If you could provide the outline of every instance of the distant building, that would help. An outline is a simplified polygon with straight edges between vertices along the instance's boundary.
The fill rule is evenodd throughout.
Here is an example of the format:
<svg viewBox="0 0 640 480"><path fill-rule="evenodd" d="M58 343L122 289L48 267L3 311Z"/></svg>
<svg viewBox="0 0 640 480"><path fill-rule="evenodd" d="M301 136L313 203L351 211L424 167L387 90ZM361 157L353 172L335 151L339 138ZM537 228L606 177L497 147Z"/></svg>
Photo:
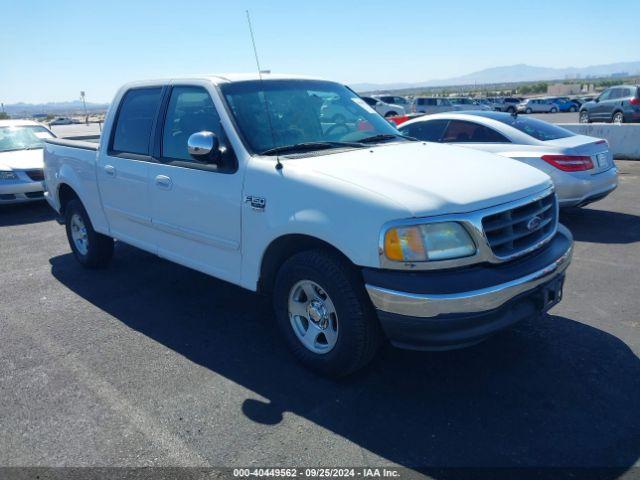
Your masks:
<svg viewBox="0 0 640 480"><path fill-rule="evenodd" d="M548 85L547 90L547 95L558 96L573 95L581 93L582 87L580 84L571 84L557 83Z"/></svg>

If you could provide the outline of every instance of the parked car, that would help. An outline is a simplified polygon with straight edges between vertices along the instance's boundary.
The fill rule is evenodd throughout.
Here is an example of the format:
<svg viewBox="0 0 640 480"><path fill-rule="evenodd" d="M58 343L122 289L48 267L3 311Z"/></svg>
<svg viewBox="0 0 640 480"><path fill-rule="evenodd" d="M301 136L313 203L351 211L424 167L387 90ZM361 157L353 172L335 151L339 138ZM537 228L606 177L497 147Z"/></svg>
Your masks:
<svg viewBox="0 0 640 480"><path fill-rule="evenodd" d="M516 98L512 97L505 97L503 98L495 99L494 104L495 105L494 110L499 111L511 113L515 113L517 110L517 104L521 103L521 99Z"/></svg>
<svg viewBox="0 0 640 480"><path fill-rule="evenodd" d="M578 101L569 99L568 97L553 97L548 99L557 105L560 112L577 112L580 107L580 103Z"/></svg>
<svg viewBox="0 0 640 480"><path fill-rule="evenodd" d="M552 101L546 98L539 98L535 99L527 99L517 105L517 113L557 113L559 110L558 106Z"/></svg>
<svg viewBox="0 0 640 480"><path fill-rule="evenodd" d="M488 106L481 104L475 100L465 97L449 97L448 99L451 104L461 107L466 110L491 110Z"/></svg>
<svg viewBox="0 0 640 480"><path fill-rule="evenodd" d="M485 151L512 158L537 168L550 176L553 180L561 207L583 206L603 198L609 194L617 187L618 179L617 170L606 140L577 134L552 124L534 118L495 112L470 112L466 113L448 113L421 117L402 124L399 128L400 132L420 140L452 144Z"/></svg>
<svg viewBox="0 0 640 480"><path fill-rule="evenodd" d="M410 104L409 100L405 97L397 95L374 95L373 97L385 103L393 105L398 105L402 107L407 111L409 110Z"/></svg>
<svg viewBox="0 0 640 480"><path fill-rule="evenodd" d="M594 100L583 104L580 109L579 118L580 123L589 123L595 121L618 123L640 122L640 86L634 85L622 85L609 88Z"/></svg>
<svg viewBox="0 0 640 480"><path fill-rule="evenodd" d="M112 257L115 238L172 261L272 297L277 325L295 356L308 367L330 376L347 375L370 361L384 337L404 348L445 349L473 344L515 322L540 315L561 300L564 274L572 256L572 236L558 221L557 203L550 177L532 167L496 155L407 139L347 87L330 81L267 74L218 76L132 83L120 89L107 115L101 144L67 140L48 139L45 154L46 199L64 220L71 249L78 262L85 267L104 267ZM332 95L345 105L358 107L359 122L327 124L320 118L321 102Z"/></svg>
<svg viewBox="0 0 640 480"><path fill-rule="evenodd" d="M53 133L41 124L33 121L11 120L0 120L0 204L9 204L35 201L44 199L43 175L43 157L44 139L56 137Z"/></svg>
<svg viewBox="0 0 640 480"><path fill-rule="evenodd" d="M413 100L412 107L412 113L422 113L429 114L450 111L457 111L466 110L467 108L460 105L454 105L449 99L441 97L418 97Z"/></svg>
<svg viewBox="0 0 640 480"><path fill-rule="evenodd" d="M80 123L78 121L74 121L74 120L68 117L57 117L50 122L49 121L49 125L54 125L52 126L59 125L68 125L76 123Z"/></svg>
<svg viewBox="0 0 640 480"><path fill-rule="evenodd" d="M364 101L378 113L384 117L388 118L405 114L405 110L402 106L393 104L388 104L375 98L371 97L361 97Z"/></svg>

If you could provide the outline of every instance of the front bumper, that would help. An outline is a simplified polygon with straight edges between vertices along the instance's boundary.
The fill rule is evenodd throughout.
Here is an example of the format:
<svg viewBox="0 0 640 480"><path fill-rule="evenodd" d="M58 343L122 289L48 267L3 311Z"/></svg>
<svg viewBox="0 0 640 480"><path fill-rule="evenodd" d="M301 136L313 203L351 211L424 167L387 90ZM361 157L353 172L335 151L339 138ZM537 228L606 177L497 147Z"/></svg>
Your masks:
<svg viewBox="0 0 640 480"><path fill-rule="evenodd" d="M572 255L572 236L566 228L560 226L557 235L542 249L521 259L498 265L477 265L444 271L402 272L373 269L363 270L367 291L376 309L383 328L392 343L401 347L419 349L441 349L456 348L477 342L515 322L542 314L560 300L565 271L570 263Z"/></svg>
<svg viewBox="0 0 640 480"><path fill-rule="evenodd" d="M42 200L44 199L44 189L42 181L35 181L30 178L26 171L17 170L13 172L19 177L14 180L0 180L0 204L10 204L19 203Z"/></svg>

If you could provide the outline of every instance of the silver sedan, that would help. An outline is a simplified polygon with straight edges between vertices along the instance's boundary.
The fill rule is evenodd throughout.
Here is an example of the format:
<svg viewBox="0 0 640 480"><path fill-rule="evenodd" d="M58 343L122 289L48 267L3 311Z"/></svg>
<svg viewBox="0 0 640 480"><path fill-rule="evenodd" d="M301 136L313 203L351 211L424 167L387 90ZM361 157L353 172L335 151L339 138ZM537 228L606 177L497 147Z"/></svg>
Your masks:
<svg viewBox="0 0 640 480"><path fill-rule="evenodd" d="M398 127L401 133L421 140L444 143L491 152L529 164L548 174L553 180L561 207L583 206L603 198L614 190L618 183L617 170L606 140L576 134L570 131L537 119L499 112L451 112L420 117L402 124Z"/></svg>

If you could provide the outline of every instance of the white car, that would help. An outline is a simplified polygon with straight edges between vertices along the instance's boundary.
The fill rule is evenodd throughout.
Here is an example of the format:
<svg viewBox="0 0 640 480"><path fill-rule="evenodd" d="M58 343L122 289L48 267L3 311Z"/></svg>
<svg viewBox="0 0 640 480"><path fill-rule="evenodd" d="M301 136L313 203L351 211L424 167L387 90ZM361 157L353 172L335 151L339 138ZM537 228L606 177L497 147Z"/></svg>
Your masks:
<svg viewBox="0 0 640 480"><path fill-rule="evenodd" d="M405 115L406 111L402 106L394 104L389 104L375 98L371 97L361 97L364 101L378 113L386 118Z"/></svg>
<svg viewBox="0 0 640 480"><path fill-rule="evenodd" d="M478 112L469 114L453 113L424 116L402 124L399 129L403 134L422 140L452 144L485 151L515 159L535 167L549 175L553 180L561 207L583 206L605 197L617 187L618 179L617 170L606 140L577 134L552 124L533 118L498 112Z"/></svg>
<svg viewBox="0 0 640 480"><path fill-rule="evenodd" d="M542 98L536 99L525 99L515 107L518 113L557 113L559 110L559 106L550 99Z"/></svg>
<svg viewBox="0 0 640 480"><path fill-rule="evenodd" d="M0 204L20 203L44 199L43 149L45 139L56 137L53 133L41 124L33 121L11 120L0 120Z"/></svg>
<svg viewBox="0 0 640 480"><path fill-rule="evenodd" d="M564 273L572 258L572 235L558 223L557 203L550 178L535 168L488 153L412 140L404 137L350 89L335 82L272 74L238 74L138 82L121 87L105 119L103 143L48 139L45 153L46 199L64 219L70 247L79 263L87 267L106 266L113 253L114 238L183 265L272 297L278 327L294 355L307 366L325 375L344 376L368 363L385 337L399 347L440 350L474 344L516 321L539 316L561 300ZM358 116L355 122L331 123L322 118L322 104L328 98Z"/></svg>
<svg viewBox="0 0 640 480"><path fill-rule="evenodd" d="M476 110L485 111L492 109L488 106L483 104L473 99L466 97L449 97L448 100L452 105L459 106L467 110Z"/></svg>

